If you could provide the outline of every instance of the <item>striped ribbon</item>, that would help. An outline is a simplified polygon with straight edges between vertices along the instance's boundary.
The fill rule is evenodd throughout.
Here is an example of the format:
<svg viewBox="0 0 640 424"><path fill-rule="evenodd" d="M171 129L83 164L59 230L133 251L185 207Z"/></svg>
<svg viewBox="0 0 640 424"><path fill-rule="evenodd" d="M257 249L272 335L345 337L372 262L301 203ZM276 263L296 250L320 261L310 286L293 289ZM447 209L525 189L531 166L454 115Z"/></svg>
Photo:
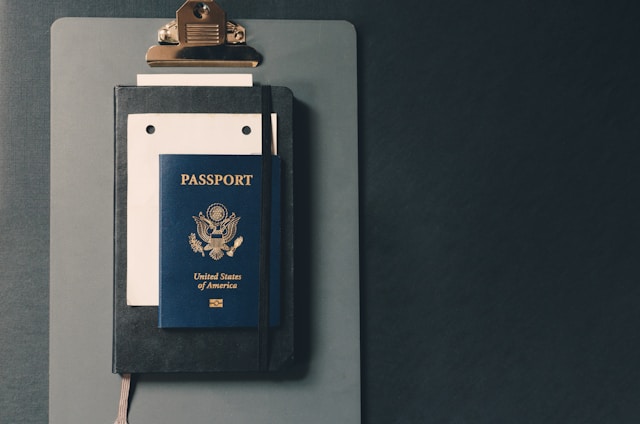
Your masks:
<svg viewBox="0 0 640 424"><path fill-rule="evenodd" d="M131 374L122 374L121 386L121 390L119 402L118 415L114 423L115 424L128 424L127 418L128 412L128 407L130 391L131 379Z"/></svg>

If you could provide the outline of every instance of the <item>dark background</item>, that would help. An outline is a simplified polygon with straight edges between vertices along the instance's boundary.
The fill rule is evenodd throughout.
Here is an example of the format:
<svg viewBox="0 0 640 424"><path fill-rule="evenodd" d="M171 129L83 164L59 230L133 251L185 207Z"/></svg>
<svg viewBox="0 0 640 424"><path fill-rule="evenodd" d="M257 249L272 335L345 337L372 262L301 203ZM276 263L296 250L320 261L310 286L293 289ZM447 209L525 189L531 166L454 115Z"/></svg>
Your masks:
<svg viewBox="0 0 640 424"><path fill-rule="evenodd" d="M363 423L640 423L640 362L639 179L639 6L629 1L420 1L218 1L231 18L278 19L336 19L352 21L358 33L360 164ZM48 338L49 26L57 18L67 16L148 17L171 18L181 1L51 1L27 2L0 0L0 295L0 423L47 423L48 352L42 347ZM96 43L119 43L118 34L96 34Z"/></svg>

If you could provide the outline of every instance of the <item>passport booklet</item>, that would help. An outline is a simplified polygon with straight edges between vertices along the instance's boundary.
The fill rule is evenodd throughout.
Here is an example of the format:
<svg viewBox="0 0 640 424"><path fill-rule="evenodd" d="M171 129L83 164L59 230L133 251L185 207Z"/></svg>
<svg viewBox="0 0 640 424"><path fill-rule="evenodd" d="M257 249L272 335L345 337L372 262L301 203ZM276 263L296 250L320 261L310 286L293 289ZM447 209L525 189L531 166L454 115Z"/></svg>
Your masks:
<svg viewBox="0 0 640 424"><path fill-rule="evenodd" d="M160 159L160 280L159 328L221 327L257 327L259 319L259 308L261 209L261 179L262 157L257 155L215 155L161 154ZM280 299L280 164L278 156L272 156L272 176L269 263L269 325L279 325Z"/></svg>

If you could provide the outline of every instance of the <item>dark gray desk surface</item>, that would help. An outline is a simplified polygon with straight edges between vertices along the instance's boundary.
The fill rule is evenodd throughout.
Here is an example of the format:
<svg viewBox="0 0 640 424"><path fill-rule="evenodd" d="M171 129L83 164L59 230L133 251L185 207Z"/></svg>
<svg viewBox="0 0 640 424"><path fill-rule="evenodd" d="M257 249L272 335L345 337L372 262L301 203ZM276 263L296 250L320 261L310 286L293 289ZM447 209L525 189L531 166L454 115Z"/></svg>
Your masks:
<svg viewBox="0 0 640 424"><path fill-rule="evenodd" d="M345 19L358 28L360 124L363 416L366 423L637 423L640 419L640 343L637 336L640 325L639 246L639 114L638 5L631 2L481 2L466 0L439 2L328 1L268 2L220 2L233 16L245 18ZM57 1L34 3L0 2L0 323L0 422L43 423L47 421L48 296L49 28L54 19L65 16L168 17L177 7L175 1ZM122 42L116 35L97 34L102 42Z"/></svg>

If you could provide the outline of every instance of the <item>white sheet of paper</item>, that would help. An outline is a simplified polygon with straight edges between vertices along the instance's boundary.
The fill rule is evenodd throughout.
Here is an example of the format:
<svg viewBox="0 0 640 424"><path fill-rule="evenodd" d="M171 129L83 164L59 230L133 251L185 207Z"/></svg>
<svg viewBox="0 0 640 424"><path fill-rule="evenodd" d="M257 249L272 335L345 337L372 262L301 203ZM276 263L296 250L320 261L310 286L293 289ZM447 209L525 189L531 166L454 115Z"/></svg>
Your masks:
<svg viewBox="0 0 640 424"><path fill-rule="evenodd" d="M262 122L260 114L186 114L133 114L128 116L127 133L127 159L128 163L127 202L127 304L131 306L157 306L159 302L159 154L237 154L244 155L261 154L262 138ZM272 153L277 155L277 115L272 113ZM250 134L243 133L244 127L250 127Z"/></svg>
<svg viewBox="0 0 640 424"><path fill-rule="evenodd" d="M253 74L137 74L137 86L205 86L250 87L253 85Z"/></svg>

